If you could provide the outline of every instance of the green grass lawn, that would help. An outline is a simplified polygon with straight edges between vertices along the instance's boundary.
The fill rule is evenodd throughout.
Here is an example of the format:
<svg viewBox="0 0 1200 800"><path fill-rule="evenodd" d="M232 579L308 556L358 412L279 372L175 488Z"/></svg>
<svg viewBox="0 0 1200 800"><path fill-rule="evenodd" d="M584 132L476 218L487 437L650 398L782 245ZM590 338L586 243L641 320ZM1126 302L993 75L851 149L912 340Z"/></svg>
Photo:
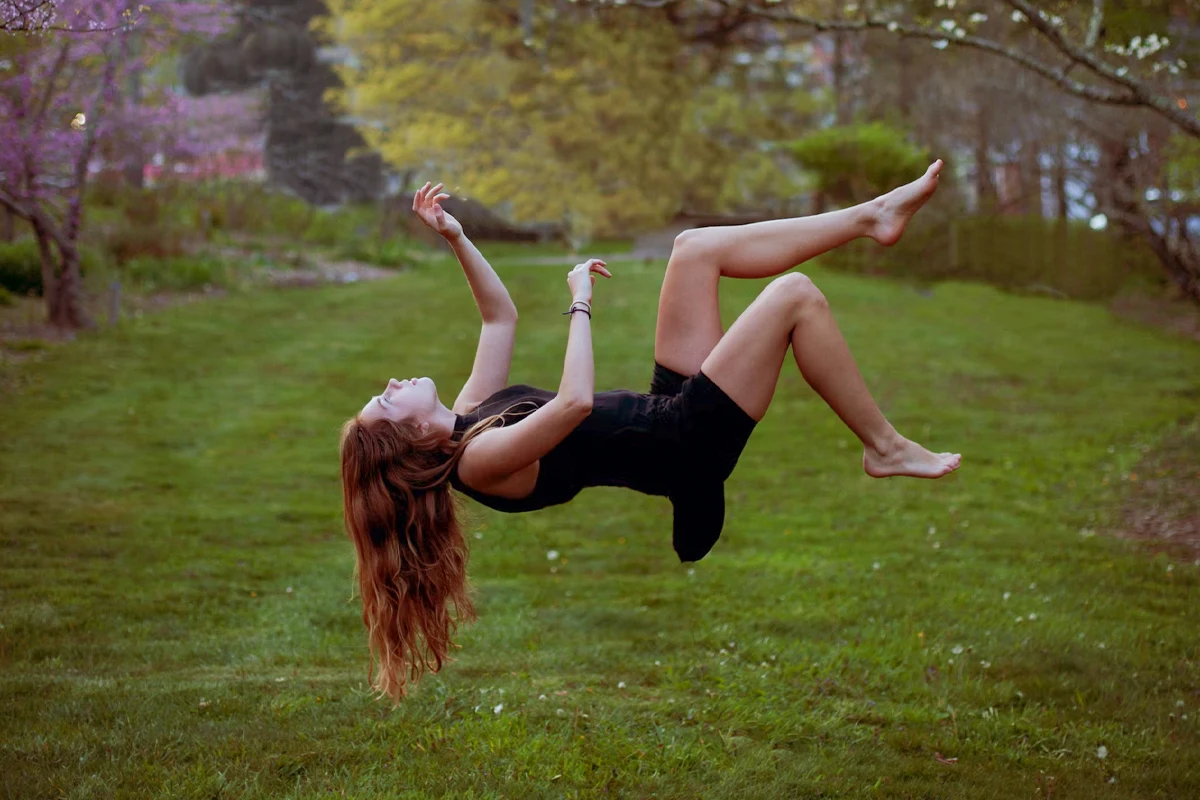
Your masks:
<svg viewBox="0 0 1200 800"><path fill-rule="evenodd" d="M336 438L340 424L391 376L432 375L450 404L471 365L479 321L458 268L431 264L383 283L247 294L170 309L55 349L43 360L9 367L0 404L0 796L16 798L503 797L1131 797L1195 797L1200 791L1200 570L1105 535L1145 453L1196 409L1200 347L1116 321L1099 306L1008 296L983 286L942 285L928 297L906 286L815 271L882 407L903 433L966 458L961 472L939 482L867 479L853 438L787 363L774 403L729 482L726 533L708 558L688 568L673 556L668 501L614 489L591 489L567 506L511 517L468 504L480 621L461 632L459 657L394 711L367 691L366 639L352 585L353 550L341 527ZM648 386L660 265L632 262L597 287L594 333L598 389ZM522 315L512 381L557 387L565 344L566 266L501 268ZM730 322L764 284L747 281L723 287L723 310Z"/></svg>

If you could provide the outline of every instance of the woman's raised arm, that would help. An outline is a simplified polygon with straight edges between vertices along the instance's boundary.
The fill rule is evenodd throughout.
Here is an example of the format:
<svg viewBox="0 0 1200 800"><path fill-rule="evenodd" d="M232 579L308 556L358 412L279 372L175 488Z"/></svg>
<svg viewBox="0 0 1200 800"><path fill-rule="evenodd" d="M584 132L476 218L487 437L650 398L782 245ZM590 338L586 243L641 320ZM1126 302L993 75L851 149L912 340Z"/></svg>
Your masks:
<svg viewBox="0 0 1200 800"><path fill-rule="evenodd" d="M486 492L489 484L499 483L542 458L571 433L591 412L594 394L594 362L592 349L590 303L595 273L611 277L602 260L592 259L575 267L567 276L572 298L567 348L559 391L551 401L515 424L482 432L470 443L459 463L459 475L470 487Z"/></svg>
<svg viewBox="0 0 1200 800"><path fill-rule="evenodd" d="M493 393L507 386L515 337L517 311L505 286L489 263L463 232L461 224L440 205L449 195L441 192L443 185L431 186L428 182L414 194L413 209L425 224L443 236L451 246L464 272L482 318L483 323L471 375L455 401L452 411L465 414Z"/></svg>

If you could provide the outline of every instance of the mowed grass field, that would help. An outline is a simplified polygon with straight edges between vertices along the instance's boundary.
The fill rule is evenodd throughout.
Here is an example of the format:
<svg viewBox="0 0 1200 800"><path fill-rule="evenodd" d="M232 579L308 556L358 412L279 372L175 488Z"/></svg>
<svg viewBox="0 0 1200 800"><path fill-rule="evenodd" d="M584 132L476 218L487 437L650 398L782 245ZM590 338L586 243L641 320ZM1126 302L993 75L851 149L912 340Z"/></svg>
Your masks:
<svg viewBox="0 0 1200 800"><path fill-rule="evenodd" d="M809 270L827 295L879 403L901 431L935 449L963 452L962 471L939 482L864 477L857 443L787 362L773 405L729 482L726 533L705 561L681 566L671 549L669 502L616 489L590 489L569 505L512 517L466 503L480 621L460 632L457 659L394 710L367 691L366 639L352 585L353 549L342 531L337 453L338 427L392 376L432 375L449 405L471 366L479 319L458 266L430 264L382 283L242 295L165 310L59 348L40 361L5 367L0 423L0 795L11 798L570 797L1200 797L1200 570L1106 535L1146 453L1197 413L1200 346L1118 322L1099 306L1008 296L983 286L941 285L929 295L898 284ZM598 389L648 387L661 264L619 263L596 290L594 333ZM511 381L557 388L567 331L564 266L508 266L500 270L522 314ZM730 323L766 282L730 282L722 288L723 313Z"/></svg>

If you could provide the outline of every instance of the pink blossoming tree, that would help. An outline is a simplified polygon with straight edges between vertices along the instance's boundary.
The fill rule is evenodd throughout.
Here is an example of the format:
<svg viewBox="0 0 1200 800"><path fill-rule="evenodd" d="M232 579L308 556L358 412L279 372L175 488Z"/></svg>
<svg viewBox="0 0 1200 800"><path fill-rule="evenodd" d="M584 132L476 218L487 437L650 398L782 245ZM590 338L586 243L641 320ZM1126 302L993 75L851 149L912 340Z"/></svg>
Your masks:
<svg viewBox="0 0 1200 800"><path fill-rule="evenodd" d="M213 128L196 123L195 117L214 112L221 130L238 130L222 114L246 115L246 103L195 100L167 91L130 99L124 90L161 54L185 36L214 35L229 23L224 7L215 3L162 0L58 0L50 5L25 0L0 0L0 19L12 29L39 33L31 36L0 37L0 205L31 226L41 255L43 292L50 323L73 329L91 324L82 306L79 241L84 209L84 193L106 139L117 136L120 143L184 153L227 141L211 134Z"/></svg>

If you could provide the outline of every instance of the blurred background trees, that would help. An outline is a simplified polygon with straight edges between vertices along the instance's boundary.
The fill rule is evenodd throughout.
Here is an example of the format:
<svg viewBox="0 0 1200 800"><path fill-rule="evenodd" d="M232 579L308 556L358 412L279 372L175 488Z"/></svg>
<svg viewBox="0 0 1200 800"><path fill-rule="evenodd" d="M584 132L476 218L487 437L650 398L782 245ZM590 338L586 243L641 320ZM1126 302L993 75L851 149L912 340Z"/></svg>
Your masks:
<svg viewBox="0 0 1200 800"><path fill-rule="evenodd" d="M265 165L268 181L290 190L309 202L317 205L372 199L381 192L383 176L381 158L366 149L362 137L353 126L338 119L337 110L325 101L326 92L340 85L330 63L340 54L311 29L312 22L329 11L320 0L243 0L230 6L234 22L220 35L187 53L180 67L186 90L197 96L262 87L265 91Z"/></svg>
<svg viewBox="0 0 1200 800"><path fill-rule="evenodd" d="M1200 11L1186 0L780 0L255 0L119 3L78 0L0 0L0 185L0 236L38 253L50 318L69 326L87 322L71 308L82 260L115 264L205 256L281 225L280 238L323 242L333 256L402 264L408 190L426 178L444 179L456 194L451 203L475 236L522 241L559 238L578 248L595 239L627 239L687 226L818 212L865 199L920 173L927 161L942 156L948 165L937 199L898 249L846 248L827 261L842 268L931 279L963 277L1076 297L1107 298L1131 281L1166 281L1180 294L1200 300L1200 124L1197 120Z"/></svg>

